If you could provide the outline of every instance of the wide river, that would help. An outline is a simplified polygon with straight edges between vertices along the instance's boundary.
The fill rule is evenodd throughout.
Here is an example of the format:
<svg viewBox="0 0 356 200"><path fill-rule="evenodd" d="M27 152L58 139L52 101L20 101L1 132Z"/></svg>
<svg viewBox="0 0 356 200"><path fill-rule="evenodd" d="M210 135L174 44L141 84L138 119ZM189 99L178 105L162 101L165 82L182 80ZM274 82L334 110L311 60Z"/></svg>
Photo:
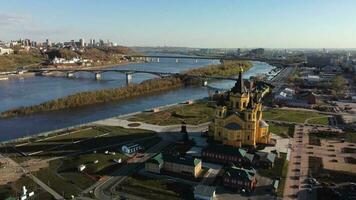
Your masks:
<svg viewBox="0 0 356 200"><path fill-rule="evenodd" d="M89 122L119 115L140 111L155 107L181 102L192 99L200 99L208 96L208 89L205 87L187 87L142 97L139 97L127 100L67 110L55 111L32 115L6 119L0 119L0 141L8 140L21 137ZM0 81L0 112L2 112L16 107L33 105L79 92L109 88L113 88L125 86L126 82L125 75L118 73L104 73L101 80L95 80L93 74L83 72L75 75L75 78L55 77L46 77L40 76ZM218 64L219 60L198 60L197 64L194 59L180 59L177 64L175 59L165 58L161 58L159 63L155 62L132 64L114 67L112 68L121 69L129 69L166 72L178 72L211 64ZM260 62L253 62L253 67L243 74L245 78L259 74L265 74L271 71L274 67L266 63ZM215 81L208 84L217 88L232 88L234 81ZM133 82L138 83L156 76L148 74L133 74Z"/></svg>

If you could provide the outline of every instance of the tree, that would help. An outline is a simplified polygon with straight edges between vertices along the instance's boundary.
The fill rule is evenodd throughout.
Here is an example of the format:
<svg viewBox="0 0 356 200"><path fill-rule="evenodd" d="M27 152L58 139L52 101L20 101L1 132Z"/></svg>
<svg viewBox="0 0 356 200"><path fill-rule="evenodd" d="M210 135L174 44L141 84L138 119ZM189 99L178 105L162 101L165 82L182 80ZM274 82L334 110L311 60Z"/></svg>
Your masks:
<svg viewBox="0 0 356 200"><path fill-rule="evenodd" d="M336 94L338 96L342 95L344 92L347 86L348 82L346 79L339 75L335 77L334 77L331 82L332 89L334 94Z"/></svg>

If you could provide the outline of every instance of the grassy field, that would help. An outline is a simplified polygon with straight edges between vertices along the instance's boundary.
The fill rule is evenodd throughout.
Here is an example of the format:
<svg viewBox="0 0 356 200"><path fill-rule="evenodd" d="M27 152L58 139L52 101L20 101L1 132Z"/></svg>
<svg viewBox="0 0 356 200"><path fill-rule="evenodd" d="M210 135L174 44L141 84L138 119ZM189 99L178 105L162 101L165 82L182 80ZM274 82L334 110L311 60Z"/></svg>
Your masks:
<svg viewBox="0 0 356 200"><path fill-rule="evenodd" d="M69 139L73 139L74 141L97 136L104 134L105 132L100 130L94 129L88 128L90 129L85 130L75 131L76 132L71 132L67 134L60 135L52 138L51 139L43 140L43 142L51 142L65 140Z"/></svg>
<svg viewBox="0 0 356 200"><path fill-rule="evenodd" d="M269 131L279 136L284 138L293 137L294 131L294 126L292 125L279 125L272 123L270 123L269 126Z"/></svg>
<svg viewBox="0 0 356 200"><path fill-rule="evenodd" d="M15 147L20 151L27 153L41 151L45 151L37 155L45 157L52 156L56 156L65 155L70 153L74 153L80 150L82 151L102 146L106 146L121 143L132 140L139 139L155 135L156 132L139 129L127 129L120 127L99 126L95 129L78 131L78 132L57 136L59 137L53 137L47 140L42 140L38 142L34 142L27 145ZM85 140L83 139L88 139L77 143L72 143L80 140ZM95 137L100 135L104 135L101 137Z"/></svg>
<svg viewBox="0 0 356 200"><path fill-rule="evenodd" d="M107 173L102 173L106 170L105 169L115 164L112 159L122 159L123 161L127 159L128 158L124 155L120 153L116 153L115 155L106 155L102 152L97 152L99 153L93 153L85 154L78 156L65 158L62 160L62 164L58 170L61 173L66 173L77 172L77 167L81 164L85 164L86 166L85 172L89 174L96 175L104 175ZM99 160L98 161L97 165L93 162L97 160Z"/></svg>
<svg viewBox="0 0 356 200"><path fill-rule="evenodd" d="M5 199L10 196L14 197L18 197L22 192L22 187L26 185L26 189L30 192L34 191L35 195L33 199L47 199L49 200L54 199L49 193L45 191L38 185L29 178L27 177L22 177L16 181L15 182L0 186L0 199Z"/></svg>
<svg viewBox="0 0 356 200"><path fill-rule="evenodd" d="M170 180L166 180L146 177L138 175L134 175L126 179L124 183L119 186L118 191L142 197L146 199L162 200L173 199L171 200L186 199L194 199L192 191L191 186Z"/></svg>
<svg viewBox="0 0 356 200"><path fill-rule="evenodd" d="M328 120L326 115L320 114L315 112L305 111L292 110L276 109L268 109L263 112L263 118L267 120L274 120L292 122L300 123L304 123L306 119L317 117L322 117L324 118L311 119L309 123L312 123L326 125L328 124Z"/></svg>
<svg viewBox="0 0 356 200"><path fill-rule="evenodd" d="M189 105L178 106L162 111L155 113L142 113L134 116L129 119L129 121L137 121L142 122L159 125L168 125L181 124L183 120L188 124L196 125L202 123L207 122L213 119L215 110L212 106L205 102L200 102Z"/></svg>
<svg viewBox="0 0 356 200"><path fill-rule="evenodd" d="M83 190L95 183L101 176L110 174L114 170L116 170L123 165L113 162L113 159L118 159L120 158L124 161L128 158L120 153L120 145L100 150L94 153L93 151L75 156L71 156L56 160L54 160L49 163L49 167L41 169L33 174L60 194L68 198L72 195L77 195ZM39 149L46 150L41 155L45 158L60 155L66 155L70 153L76 153L94 148L126 142L136 139L141 139L147 137L147 139L137 142L146 148L152 146L160 141L160 138L156 137L150 137L155 135L155 132L138 129L127 129L120 127L115 127L101 126L94 129L80 131L66 135L62 135L28 145L18 147L18 149L27 152L32 152ZM86 169L82 172L78 172L77 167L81 164L86 164ZM116 151L116 155L104 155L105 150ZM72 143L74 137L77 140L93 138L79 143ZM94 137L104 133L108 133L101 137ZM29 158L42 158L37 156L29 156ZM64 143L69 144L66 146L60 146ZM56 149L50 149L58 146L60 147ZM93 162L98 159L98 164ZM3 187L3 191L7 190ZM21 159L16 160L21 162ZM0 187L0 194L2 191Z"/></svg>
<svg viewBox="0 0 356 200"><path fill-rule="evenodd" d="M262 176L267 177L272 179L279 178L280 178L280 181L277 194L279 196L283 196L283 193L285 181L287 174L288 166L288 162L286 159L286 154L284 153L280 153L280 158L277 158L275 161L274 166L270 169L258 169L258 173Z"/></svg>
<svg viewBox="0 0 356 200"><path fill-rule="evenodd" d="M50 162L49 167L47 168L42 169L34 174L36 176L43 182L48 185L58 193L65 196L65 198L70 198L71 195L75 195L75 196L81 192L81 191L75 183L68 179L62 176L60 176L57 172L58 167L62 164L60 160L55 160ZM92 181L88 177L87 181Z"/></svg>
<svg viewBox="0 0 356 200"><path fill-rule="evenodd" d="M356 132L346 132L345 134L346 136L345 137L346 141L353 143L356 143Z"/></svg>
<svg viewBox="0 0 356 200"><path fill-rule="evenodd" d="M45 58L40 55L24 54L12 54L8 55L4 55L0 56L0 71L9 71L16 70L18 66L19 67L25 66L37 63L39 63L43 62L44 59Z"/></svg>
<svg viewBox="0 0 356 200"><path fill-rule="evenodd" d="M328 116L323 116L323 117L311 119L307 122L310 124L319 124L328 125Z"/></svg>

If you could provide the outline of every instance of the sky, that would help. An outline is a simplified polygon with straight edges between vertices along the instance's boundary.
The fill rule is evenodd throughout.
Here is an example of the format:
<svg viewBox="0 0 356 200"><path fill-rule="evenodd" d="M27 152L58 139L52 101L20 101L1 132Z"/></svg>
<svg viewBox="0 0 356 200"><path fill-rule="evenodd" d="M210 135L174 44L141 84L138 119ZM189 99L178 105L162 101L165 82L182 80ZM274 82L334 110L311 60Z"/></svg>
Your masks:
<svg viewBox="0 0 356 200"><path fill-rule="evenodd" d="M41 41L48 39L55 42L83 38L87 41L91 38L109 40L126 46L173 46L211 48L254 48L258 47L269 48L356 48L356 0L59 0L0 0L0 40L6 41L25 38Z"/></svg>

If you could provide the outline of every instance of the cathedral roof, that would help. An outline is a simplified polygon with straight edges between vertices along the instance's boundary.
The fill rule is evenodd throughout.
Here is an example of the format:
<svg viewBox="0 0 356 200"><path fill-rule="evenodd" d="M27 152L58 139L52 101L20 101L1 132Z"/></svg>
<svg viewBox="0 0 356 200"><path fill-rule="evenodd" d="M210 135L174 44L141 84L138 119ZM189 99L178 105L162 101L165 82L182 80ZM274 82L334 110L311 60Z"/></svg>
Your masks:
<svg viewBox="0 0 356 200"><path fill-rule="evenodd" d="M243 70L242 67L239 73L239 78L236 82L234 86L231 90L231 92L235 94L237 93L241 94L247 92L247 91L244 85L244 81L242 77L242 72Z"/></svg>

